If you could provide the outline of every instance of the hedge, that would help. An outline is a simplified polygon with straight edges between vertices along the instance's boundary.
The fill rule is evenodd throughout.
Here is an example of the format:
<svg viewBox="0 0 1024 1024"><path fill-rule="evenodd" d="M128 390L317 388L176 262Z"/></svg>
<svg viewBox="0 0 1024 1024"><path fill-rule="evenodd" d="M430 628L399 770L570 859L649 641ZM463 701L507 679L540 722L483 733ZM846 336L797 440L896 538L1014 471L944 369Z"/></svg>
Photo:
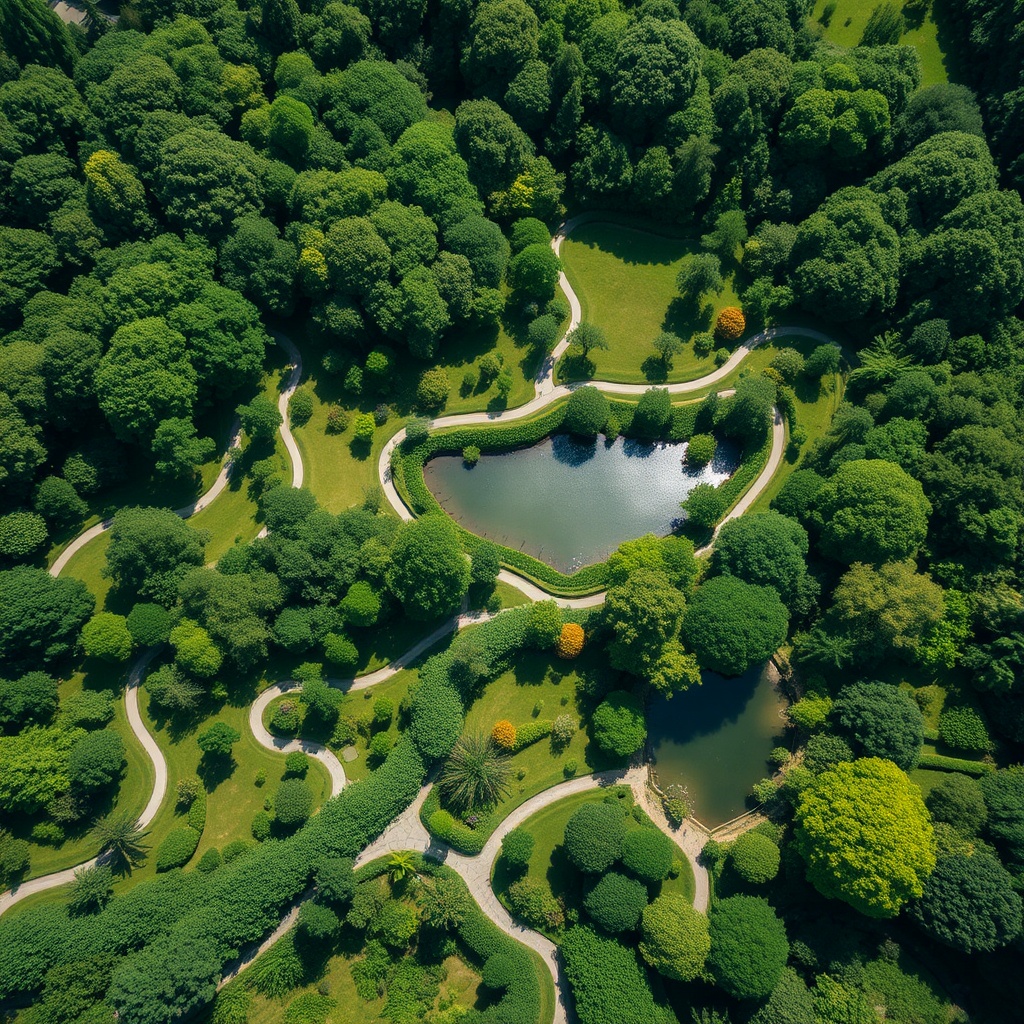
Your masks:
<svg viewBox="0 0 1024 1024"><path fill-rule="evenodd" d="M482 850L490 831L486 829L475 830L456 819L447 811L440 808L440 799L436 789L432 789L425 800L420 813L421 822L435 838L439 839L458 851L471 855L477 854Z"/></svg>
<svg viewBox="0 0 1024 1024"><path fill-rule="evenodd" d="M193 856L201 839L201 833L188 825L171 830L158 847L156 855L156 868L158 872L166 871L185 865Z"/></svg>
<svg viewBox="0 0 1024 1024"><path fill-rule="evenodd" d="M190 805L188 810L186 819L189 827L200 833L204 830L206 821L207 803L205 788L200 787L197 795Z"/></svg>
<svg viewBox="0 0 1024 1024"><path fill-rule="evenodd" d="M989 763L952 757L936 754L922 753L918 763L918 767L942 771L959 772L974 776L981 776L995 770L995 765Z"/></svg>
<svg viewBox="0 0 1024 1024"><path fill-rule="evenodd" d="M513 750L517 752L534 743L549 736L552 730L553 724L550 720L544 720L538 719L517 727Z"/></svg>

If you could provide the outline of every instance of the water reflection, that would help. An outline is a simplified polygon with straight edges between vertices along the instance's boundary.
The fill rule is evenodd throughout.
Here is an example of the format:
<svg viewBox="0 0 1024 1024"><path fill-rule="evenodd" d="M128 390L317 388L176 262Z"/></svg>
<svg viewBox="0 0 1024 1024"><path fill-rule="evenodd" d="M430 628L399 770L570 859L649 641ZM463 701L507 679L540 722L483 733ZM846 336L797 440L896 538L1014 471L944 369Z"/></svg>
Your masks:
<svg viewBox="0 0 1024 1024"><path fill-rule="evenodd" d="M558 434L533 446L482 456L474 468L467 468L460 456L438 456L424 466L425 481L444 509L463 526L477 534L531 554L564 572L605 559L621 542L651 532L665 536L680 517L680 503L698 483L721 484L734 471L739 459L736 447L723 443L714 463L697 471L683 464L684 444L652 444L619 437L611 445Z"/></svg>

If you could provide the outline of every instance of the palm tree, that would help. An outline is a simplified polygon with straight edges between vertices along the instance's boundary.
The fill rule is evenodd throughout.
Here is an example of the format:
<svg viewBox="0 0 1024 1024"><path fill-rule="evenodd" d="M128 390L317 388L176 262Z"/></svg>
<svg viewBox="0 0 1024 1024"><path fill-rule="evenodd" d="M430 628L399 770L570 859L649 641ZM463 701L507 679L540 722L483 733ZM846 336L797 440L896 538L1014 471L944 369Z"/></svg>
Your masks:
<svg viewBox="0 0 1024 1024"><path fill-rule="evenodd" d="M132 869L138 866L145 860L146 852L150 847L141 841L148 835L148 830L141 829L139 820L126 813L119 813L94 821L93 836L99 841L101 853L109 853L109 858L112 869L120 874L131 874Z"/></svg>
<svg viewBox="0 0 1024 1024"><path fill-rule="evenodd" d="M445 801L459 811L470 811L478 808L491 806L509 792L508 782L510 773L507 757L495 745L489 736L478 734L464 734L457 741L438 778L438 788Z"/></svg>
<svg viewBox="0 0 1024 1024"><path fill-rule="evenodd" d="M390 854L388 862L388 872L389 878L392 883L402 882L408 877L415 874L416 867L412 851L397 851Z"/></svg>

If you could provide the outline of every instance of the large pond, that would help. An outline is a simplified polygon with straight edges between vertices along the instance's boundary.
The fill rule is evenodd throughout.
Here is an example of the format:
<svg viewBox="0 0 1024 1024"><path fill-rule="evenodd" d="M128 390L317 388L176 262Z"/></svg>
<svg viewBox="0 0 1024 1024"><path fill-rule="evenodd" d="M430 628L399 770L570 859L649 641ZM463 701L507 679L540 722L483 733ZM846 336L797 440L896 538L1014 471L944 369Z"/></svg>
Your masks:
<svg viewBox="0 0 1024 1024"><path fill-rule="evenodd" d="M746 799L754 783L771 773L766 759L785 730L781 712L785 704L775 685L768 665L753 668L741 676L729 679L707 671L702 673L703 684L654 703L648 710L649 741L660 786L664 789L673 784L685 786L693 815L706 826L717 827L747 810Z"/></svg>
<svg viewBox="0 0 1024 1024"><path fill-rule="evenodd" d="M532 555L565 573L604 559L622 542L648 533L667 535L681 515L680 503L699 482L721 484L738 465L738 449L721 441L714 462L696 472L681 464L686 444L651 444L629 439L587 441L560 434L529 447L482 456L475 467L466 467L460 455L435 456L423 468L426 483L446 512L469 531Z"/></svg>

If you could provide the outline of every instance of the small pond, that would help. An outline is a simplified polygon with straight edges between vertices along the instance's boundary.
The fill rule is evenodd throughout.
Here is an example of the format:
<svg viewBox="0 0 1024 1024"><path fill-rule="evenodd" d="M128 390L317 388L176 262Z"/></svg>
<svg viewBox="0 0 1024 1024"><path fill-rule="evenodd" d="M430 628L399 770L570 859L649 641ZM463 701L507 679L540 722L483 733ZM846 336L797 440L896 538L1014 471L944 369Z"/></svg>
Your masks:
<svg viewBox="0 0 1024 1024"><path fill-rule="evenodd" d="M785 730L780 713L786 703L777 690L767 665L752 668L739 677L728 678L706 671L702 673L702 685L654 702L648 710L649 741L659 784L664 789L673 784L685 785L693 815L702 823L713 828L743 813L747 808L746 799L754 783L770 774L767 758Z"/></svg>
<svg viewBox="0 0 1024 1024"><path fill-rule="evenodd" d="M621 437L610 443L603 438L590 442L559 433L529 447L482 456L475 467L466 467L460 455L435 456L424 467L425 482L447 513L471 532L535 556L564 573L586 565L603 560L623 542L650 532L666 536L682 513L679 504L699 482L721 484L736 470L740 456L735 446L721 441L714 462L695 472L681 464L686 444L646 443Z"/></svg>

